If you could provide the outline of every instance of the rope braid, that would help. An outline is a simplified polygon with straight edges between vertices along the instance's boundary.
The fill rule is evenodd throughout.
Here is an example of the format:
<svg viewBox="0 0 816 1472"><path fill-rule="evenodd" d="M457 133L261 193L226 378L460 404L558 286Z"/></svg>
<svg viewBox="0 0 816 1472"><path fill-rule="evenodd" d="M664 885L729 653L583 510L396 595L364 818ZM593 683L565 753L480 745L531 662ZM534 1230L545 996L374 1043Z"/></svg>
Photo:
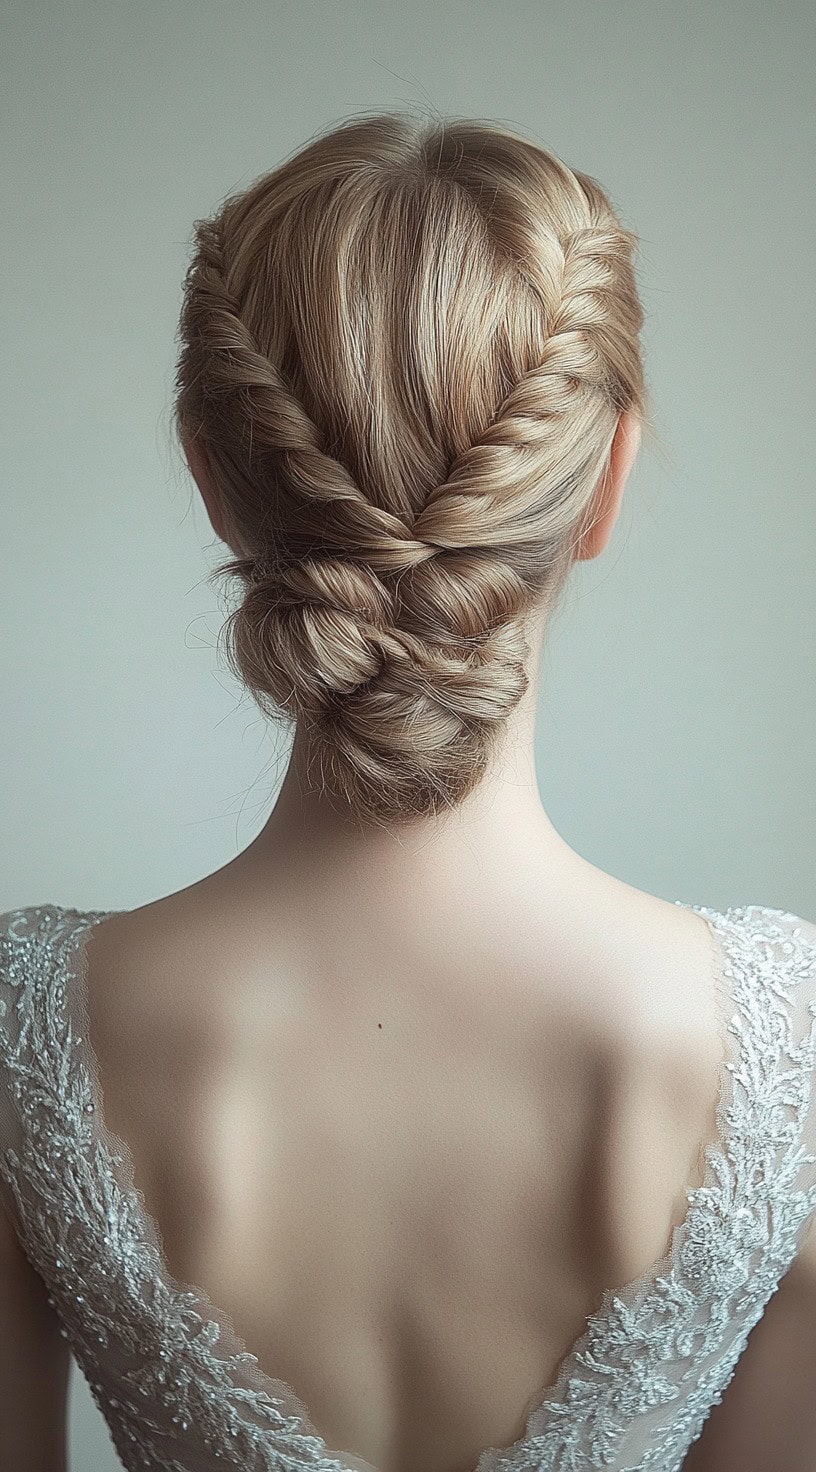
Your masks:
<svg viewBox="0 0 816 1472"><path fill-rule="evenodd" d="M218 570L239 576L245 597L225 625L232 667L270 714L283 711L303 722L316 739L323 781L370 821L432 813L459 801L482 777L496 733L529 686L524 619L554 569L567 567L570 535L576 527L576 489L604 465L608 434L598 450L599 426L609 428L612 391L603 344L607 295L614 290L621 229L588 224L561 235L538 223L535 250L523 265L548 310L548 333L540 360L509 390L491 422L427 496L412 521L372 502L340 460L326 451L326 438L245 322L240 293L231 285L225 243L231 217L228 210L212 220L197 222L197 254L187 276L181 326L189 354L196 353L195 395L203 425L217 427L219 451L252 497L265 486L264 512L250 552ZM587 428L563 445L564 417ZM547 269L536 267L544 234Z"/></svg>

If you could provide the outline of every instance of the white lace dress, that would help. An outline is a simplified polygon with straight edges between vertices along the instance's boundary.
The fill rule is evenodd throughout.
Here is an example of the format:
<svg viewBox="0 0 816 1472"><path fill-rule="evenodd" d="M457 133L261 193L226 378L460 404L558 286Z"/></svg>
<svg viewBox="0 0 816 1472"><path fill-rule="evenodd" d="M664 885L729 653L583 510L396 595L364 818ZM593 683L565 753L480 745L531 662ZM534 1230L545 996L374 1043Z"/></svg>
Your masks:
<svg viewBox="0 0 816 1472"><path fill-rule="evenodd" d="M231 1467L253 1472L378 1472L362 1459L327 1447L292 1388L264 1373L223 1314L199 1288L173 1280L134 1176L128 1147L104 1126L97 1067L86 1028L85 941L92 927L117 911L78 911L45 904L0 915L0 1192L28 1257L48 1287L50 1300L126 1468L166 1472L209 1472ZM796 1255L816 1207L816 932L790 913L758 906L716 911L689 904L707 920L716 950L725 1062L721 1069L717 1142L706 1147L704 1183L687 1193L688 1208L665 1257L627 1287L607 1292L528 1417L523 1437L508 1449L484 1449L473 1472L586 1472L590 1469L675 1472L731 1378L751 1331Z"/></svg>

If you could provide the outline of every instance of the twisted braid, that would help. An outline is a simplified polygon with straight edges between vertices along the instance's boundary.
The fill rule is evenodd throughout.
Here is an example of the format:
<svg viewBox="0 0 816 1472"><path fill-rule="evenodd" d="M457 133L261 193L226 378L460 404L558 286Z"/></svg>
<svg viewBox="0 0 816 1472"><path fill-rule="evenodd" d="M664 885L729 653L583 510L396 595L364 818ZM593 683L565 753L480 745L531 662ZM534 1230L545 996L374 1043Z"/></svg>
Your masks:
<svg viewBox="0 0 816 1472"><path fill-rule="evenodd" d="M326 437L250 324L237 268L231 271L227 241L237 227L228 206L213 220L197 222L198 251L187 276L181 324L185 347L179 379L186 418L199 417L215 459L238 482L234 514L253 550L218 570L240 576L246 595L226 624L231 663L270 714L277 708L305 721L318 743L325 780L369 819L433 812L456 801L476 785L485 768L496 731L528 687L525 614L557 571L566 569L581 488L600 470L607 449L615 386L604 347L610 297L614 297L622 232L597 224L560 233L542 226L548 252L525 261L531 288L548 310L547 332L537 360L519 376L469 447L457 455L445 479L431 485L411 519L374 502L344 463L326 449ZM564 437L565 420L576 430Z"/></svg>

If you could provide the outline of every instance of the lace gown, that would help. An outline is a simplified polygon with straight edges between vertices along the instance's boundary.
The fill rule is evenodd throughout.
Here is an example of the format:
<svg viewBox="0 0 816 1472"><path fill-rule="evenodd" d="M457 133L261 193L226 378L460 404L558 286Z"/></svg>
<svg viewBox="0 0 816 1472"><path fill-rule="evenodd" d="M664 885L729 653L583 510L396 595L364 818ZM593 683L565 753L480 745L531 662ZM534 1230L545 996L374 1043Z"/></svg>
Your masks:
<svg viewBox="0 0 816 1472"><path fill-rule="evenodd" d="M85 941L91 929L115 911L81 911L45 904L0 915L0 1191L24 1250L49 1290L49 1298L127 1470L207 1472L233 1467L255 1472L375 1472L365 1460L326 1446L292 1387L265 1374L222 1313L199 1288L173 1280L133 1175L130 1151L105 1127L97 1067L86 1029ZM714 943L723 1044L716 1141L706 1147L704 1183L687 1191L687 1210L665 1257L626 1287L607 1292L529 1415L523 1437L508 1449L484 1449L473 1472L580 1472L601 1468L676 1472L731 1378L751 1332L796 1255L816 1208L816 930L785 911L756 906L717 911L688 904L705 917Z"/></svg>

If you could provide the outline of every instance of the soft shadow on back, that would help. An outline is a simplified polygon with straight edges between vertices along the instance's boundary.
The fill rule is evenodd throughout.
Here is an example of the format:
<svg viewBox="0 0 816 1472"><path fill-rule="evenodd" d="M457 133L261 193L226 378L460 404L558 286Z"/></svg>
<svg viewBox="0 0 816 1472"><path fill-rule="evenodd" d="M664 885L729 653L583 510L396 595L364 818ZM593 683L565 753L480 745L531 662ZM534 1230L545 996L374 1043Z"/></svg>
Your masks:
<svg viewBox="0 0 816 1472"><path fill-rule="evenodd" d="M703 1146L714 1138L723 1041L714 992L710 938L702 918L593 870L571 914L531 914L523 945L516 917L489 941L448 927L444 949L429 926L378 934L370 913L332 918L330 897L312 895L307 906L279 892L258 907L237 861L197 885L102 923L89 948L88 986L91 1034L99 1065L107 1125L131 1148L136 1178L176 1279L201 1287L230 1318L265 1373L293 1386L329 1447L347 1450L385 1472L471 1472L484 1448L512 1445L606 1289L643 1275L669 1248L672 1229L686 1214L685 1190L703 1180Z"/></svg>

